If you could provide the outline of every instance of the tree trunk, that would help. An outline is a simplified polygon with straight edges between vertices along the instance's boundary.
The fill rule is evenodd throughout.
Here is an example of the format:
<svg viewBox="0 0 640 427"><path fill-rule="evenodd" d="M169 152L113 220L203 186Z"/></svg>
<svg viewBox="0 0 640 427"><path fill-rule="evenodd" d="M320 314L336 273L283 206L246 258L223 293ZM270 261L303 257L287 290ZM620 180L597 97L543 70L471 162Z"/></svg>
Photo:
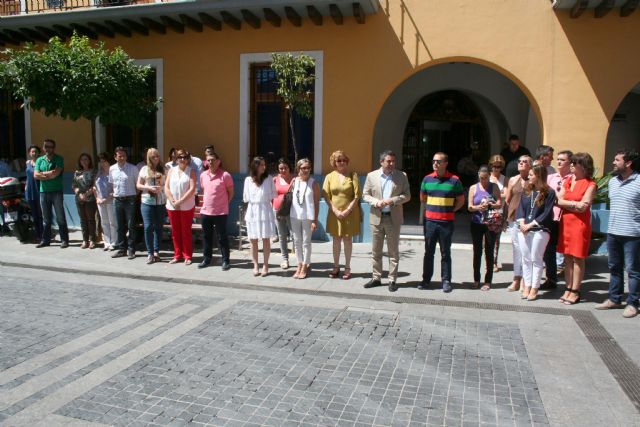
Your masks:
<svg viewBox="0 0 640 427"><path fill-rule="evenodd" d="M98 152L97 142L96 135L96 123L97 119L90 119L91 125L92 142L93 160L94 165L97 165L98 161L97 162Z"/></svg>
<svg viewBox="0 0 640 427"><path fill-rule="evenodd" d="M294 168L297 163L299 159L299 157L297 143L295 136L293 117L293 111L294 110L289 107L288 106L289 114L289 123L292 142L293 147L294 151Z"/></svg>

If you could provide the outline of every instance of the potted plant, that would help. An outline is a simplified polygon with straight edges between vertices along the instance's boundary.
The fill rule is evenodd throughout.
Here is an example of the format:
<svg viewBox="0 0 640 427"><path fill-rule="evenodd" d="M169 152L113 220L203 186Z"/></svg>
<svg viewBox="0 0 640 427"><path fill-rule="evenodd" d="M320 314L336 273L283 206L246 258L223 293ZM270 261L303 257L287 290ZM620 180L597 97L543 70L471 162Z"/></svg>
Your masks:
<svg viewBox="0 0 640 427"><path fill-rule="evenodd" d="M613 175L611 172L599 178L594 178L597 186L592 205L591 213L592 215L592 230L597 233L606 234L608 229L609 213L609 199L608 184Z"/></svg>

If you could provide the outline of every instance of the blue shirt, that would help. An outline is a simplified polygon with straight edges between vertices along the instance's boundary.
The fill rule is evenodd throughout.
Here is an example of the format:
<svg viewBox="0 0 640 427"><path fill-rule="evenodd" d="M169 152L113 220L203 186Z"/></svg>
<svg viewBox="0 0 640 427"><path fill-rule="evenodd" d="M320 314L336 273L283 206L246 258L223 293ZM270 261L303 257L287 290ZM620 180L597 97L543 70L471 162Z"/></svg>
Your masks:
<svg viewBox="0 0 640 427"><path fill-rule="evenodd" d="M618 176L612 177L608 183L610 204L610 214L608 226L608 233L620 236L636 237L640 237L640 173L634 172L624 181Z"/></svg>
<svg viewBox="0 0 640 427"><path fill-rule="evenodd" d="M28 201L39 201L39 181L34 178L34 170L35 164L30 161L27 161L26 166L26 175L25 198Z"/></svg>
<svg viewBox="0 0 640 427"><path fill-rule="evenodd" d="M382 171L379 179L381 179L381 183L382 199L387 199L391 197L393 186L393 179L392 181L393 173L392 171L389 175L385 175ZM383 212L390 212L391 206L386 206L380 210Z"/></svg>
<svg viewBox="0 0 640 427"><path fill-rule="evenodd" d="M98 197L102 199L111 199L113 196L113 185L109 181L109 175L107 174L100 173L96 178L95 182L95 186L98 194ZM105 203L109 203L112 201L110 200Z"/></svg>
<svg viewBox="0 0 640 427"><path fill-rule="evenodd" d="M110 167L109 176L109 181L113 186L113 193L114 197L122 197L135 196L137 193L136 183L137 183L139 171L135 165L129 163L125 163L124 167L120 168L118 162Z"/></svg>

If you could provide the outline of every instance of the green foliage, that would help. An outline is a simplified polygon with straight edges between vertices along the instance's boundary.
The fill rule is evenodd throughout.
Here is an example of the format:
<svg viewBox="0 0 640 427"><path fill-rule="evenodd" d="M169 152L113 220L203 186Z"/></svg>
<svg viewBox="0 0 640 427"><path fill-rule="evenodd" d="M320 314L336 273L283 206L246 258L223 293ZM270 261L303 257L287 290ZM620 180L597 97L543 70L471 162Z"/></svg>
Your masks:
<svg viewBox="0 0 640 427"><path fill-rule="evenodd" d="M313 114L312 98L310 89L313 85L315 80L314 67L315 69L315 59L301 53L295 56L290 53L278 54L273 52L271 67L275 72L278 83L277 93L283 100L289 112L289 123L295 156L295 160L298 161L298 151L293 122L293 112L304 118L311 118Z"/></svg>
<svg viewBox="0 0 640 427"><path fill-rule="evenodd" d="M314 59L302 53L296 56L289 53L279 54L273 53L271 67L275 72L278 83L277 94L281 96L288 108L295 111L301 116L307 118L311 118L313 114L311 91L309 88L313 85L315 78L314 72L315 63Z"/></svg>
<svg viewBox="0 0 640 427"><path fill-rule="evenodd" d="M87 37L81 37L74 33L68 44L55 37L40 51L33 45L27 45L24 49L16 50L6 49L4 53L7 59L0 63L0 86L12 92L16 97L27 99L30 108L43 111L45 115L57 115L65 119L76 120L83 117L92 121L99 117L102 124L114 124L132 127L140 127L148 115L157 110L159 101L150 96L153 92L148 77L152 71L149 66L137 66L120 47L110 51L106 50L102 42L94 48Z"/></svg>
<svg viewBox="0 0 640 427"><path fill-rule="evenodd" d="M593 203L604 203L609 204L609 190L608 186L609 182L613 175L611 172L599 178L594 178L597 186L593 201Z"/></svg>

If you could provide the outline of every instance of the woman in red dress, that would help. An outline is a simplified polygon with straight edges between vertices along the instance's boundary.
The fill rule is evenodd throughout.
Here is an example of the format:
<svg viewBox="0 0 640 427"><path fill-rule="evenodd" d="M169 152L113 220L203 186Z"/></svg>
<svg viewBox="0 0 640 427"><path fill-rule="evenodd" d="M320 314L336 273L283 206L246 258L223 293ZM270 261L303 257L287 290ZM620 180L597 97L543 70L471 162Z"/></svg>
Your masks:
<svg viewBox="0 0 640 427"><path fill-rule="evenodd" d="M565 275L566 289L564 294L559 301L569 305L580 303L580 290L584 274L585 260L588 255L592 229L590 208L596 188L596 184L592 178L594 170L592 157L587 153L576 153L570 158L572 178L566 181L558 195L557 205L563 209L560 225L558 251L565 255Z"/></svg>

